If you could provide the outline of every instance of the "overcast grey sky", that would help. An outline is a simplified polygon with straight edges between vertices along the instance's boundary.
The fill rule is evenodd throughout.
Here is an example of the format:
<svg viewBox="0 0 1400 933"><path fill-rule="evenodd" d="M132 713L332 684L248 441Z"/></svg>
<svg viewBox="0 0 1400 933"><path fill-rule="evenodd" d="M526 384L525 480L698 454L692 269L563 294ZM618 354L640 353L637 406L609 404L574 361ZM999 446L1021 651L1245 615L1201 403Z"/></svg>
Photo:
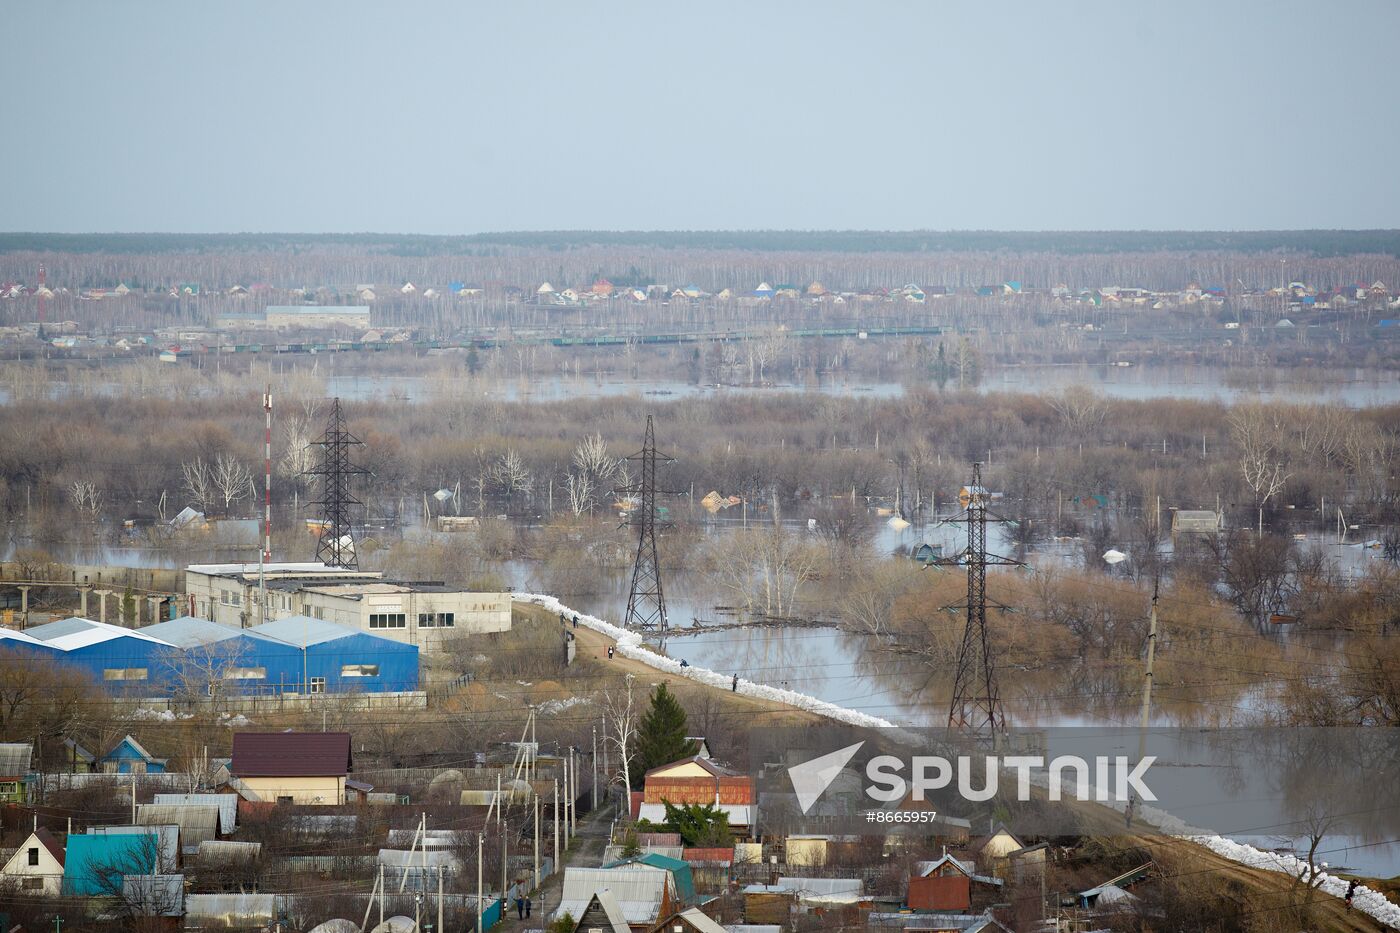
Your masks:
<svg viewBox="0 0 1400 933"><path fill-rule="evenodd" d="M0 126L0 229L39 231L292 231L461 233L525 229L875 228L1026 229L1392 227L1400 223L1400 95L1393 62L1400 12L1395 0L1132 2L657 2L191 2L0 0Z"/></svg>

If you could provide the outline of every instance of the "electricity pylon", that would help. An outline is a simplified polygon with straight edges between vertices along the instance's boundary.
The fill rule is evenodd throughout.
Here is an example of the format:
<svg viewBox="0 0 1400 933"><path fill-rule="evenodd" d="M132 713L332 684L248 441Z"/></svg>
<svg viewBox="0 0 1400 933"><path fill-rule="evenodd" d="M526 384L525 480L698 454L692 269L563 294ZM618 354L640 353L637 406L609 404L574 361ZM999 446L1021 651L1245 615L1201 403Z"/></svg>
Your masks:
<svg viewBox="0 0 1400 933"><path fill-rule="evenodd" d="M323 524L317 547L316 558L328 566L356 569L358 565L357 553L352 534L351 509L363 504L350 493L351 477L368 474L367 470L355 466L351 460L350 447L363 444L348 431L341 409L340 401L337 397L333 402L325 433L315 444L321 448L321 464L307 473L322 478L322 497L313 504L323 507Z"/></svg>
<svg viewBox="0 0 1400 933"><path fill-rule="evenodd" d="M966 623L957 659L948 723L950 729L994 741L1005 732L1005 716L998 690L987 629L986 571L989 566L1019 566L1019 561L989 553L986 548L987 506L990 495L982 484L981 463L974 463L971 483L967 488L967 505L961 516L949 521L967 525L968 544L962 552L936 563L945 566L965 566L967 571L967 595L964 603L945 608L965 608ZM1007 608L993 603L994 608Z"/></svg>
<svg viewBox="0 0 1400 933"><path fill-rule="evenodd" d="M625 459L641 463L639 480L624 490L639 500L631 512L630 524L638 530L638 542L624 626L655 632L664 638L668 625L661 571L655 537L657 525L656 504L656 468L658 461L671 464L675 458L656 452L653 417L648 414L643 449ZM662 521L661 527L668 527L669 523Z"/></svg>

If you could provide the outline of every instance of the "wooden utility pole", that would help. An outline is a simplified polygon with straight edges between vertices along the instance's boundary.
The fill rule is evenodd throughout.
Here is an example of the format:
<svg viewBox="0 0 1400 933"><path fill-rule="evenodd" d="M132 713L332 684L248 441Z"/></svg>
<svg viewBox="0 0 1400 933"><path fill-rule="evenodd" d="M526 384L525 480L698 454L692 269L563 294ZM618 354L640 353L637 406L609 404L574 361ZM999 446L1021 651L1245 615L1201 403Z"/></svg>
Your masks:
<svg viewBox="0 0 1400 933"><path fill-rule="evenodd" d="M476 933L483 933L483 912L484 880L483 865L484 843L484 831L478 833L478 855L477 890Z"/></svg>
<svg viewBox="0 0 1400 933"><path fill-rule="evenodd" d="M559 781L557 777L553 780L553 844L554 870L558 872L560 861L560 829L559 796Z"/></svg>
<svg viewBox="0 0 1400 933"><path fill-rule="evenodd" d="M533 882L532 887L537 889L541 881L540 846L541 841L540 834L540 799L538 794L533 794L534 805L533 832L533 855L534 859Z"/></svg>

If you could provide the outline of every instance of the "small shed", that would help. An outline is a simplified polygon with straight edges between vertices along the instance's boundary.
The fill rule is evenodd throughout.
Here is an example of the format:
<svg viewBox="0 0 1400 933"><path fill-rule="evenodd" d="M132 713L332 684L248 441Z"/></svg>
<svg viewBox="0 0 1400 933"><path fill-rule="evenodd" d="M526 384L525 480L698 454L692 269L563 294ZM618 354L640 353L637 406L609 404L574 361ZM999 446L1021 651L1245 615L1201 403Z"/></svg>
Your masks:
<svg viewBox="0 0 1400 933"><path fill-rule="evenodd" d="M1179 534L1216 534L1224 530L1224 519L1222 513L1211 510L1176 510L1173 514L1171 531L1174 537Z"/></svg>

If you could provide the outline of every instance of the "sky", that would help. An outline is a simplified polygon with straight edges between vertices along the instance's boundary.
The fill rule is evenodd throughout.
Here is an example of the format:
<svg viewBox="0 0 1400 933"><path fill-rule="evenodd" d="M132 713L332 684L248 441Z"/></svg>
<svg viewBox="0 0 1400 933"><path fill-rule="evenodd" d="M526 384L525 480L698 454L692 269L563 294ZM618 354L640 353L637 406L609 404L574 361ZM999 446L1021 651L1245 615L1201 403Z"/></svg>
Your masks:
<svg viewBox="0 0 1400 933"><path fill-rule="evenodd" d="M641 2L365 2L308 0L228 3L0 0L0 127L0 230L55 232L367 232L449 234L542 229L993 229L1018 230L1382 228L1400 223L1400 85L1392 69L1400 6L1395 0L1175 0L1165 3L1078 0Z"/></svg>

